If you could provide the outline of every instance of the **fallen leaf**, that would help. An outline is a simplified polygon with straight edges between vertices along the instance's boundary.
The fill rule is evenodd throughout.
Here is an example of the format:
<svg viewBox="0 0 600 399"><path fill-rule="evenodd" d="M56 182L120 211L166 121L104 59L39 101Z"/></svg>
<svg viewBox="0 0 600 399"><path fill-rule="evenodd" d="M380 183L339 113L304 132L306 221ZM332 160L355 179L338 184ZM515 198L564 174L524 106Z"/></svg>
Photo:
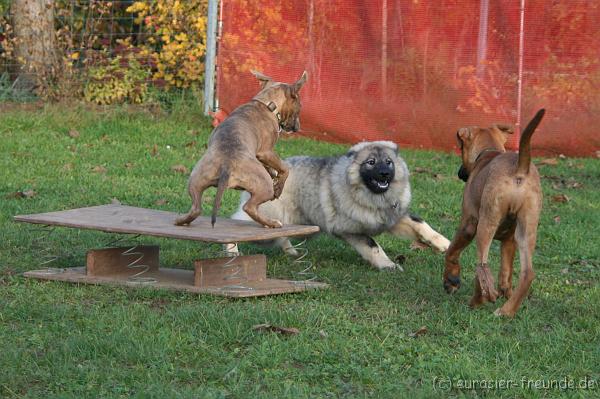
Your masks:
<svg viewBox="0 0 600 399"><path fill-rule="evenodd" d="M76 130L75 129L71 129L68 133L68 135L72 138L76 138L80 137L80 133Z"/></svg>
<svg viewBox="0 0 600 399"><path fill-rule="evenodd" d="M187 174L188 172L188 168L183 165L179 164L171 167L171 170L177 173Z"/></svg>
<svg viewBox="0 0 600 399"><path fill-rule="evenodd" d="M570 200L568 196L564 194L560 194L552 196L552 201L560 203L565 203L569 201Z"/></svg>
<svg viewBox="0 0 600 399"><path fill-rule="evenodd" d="M428 169L421 167L414 167L416 168L412 168L412 172L415 173L423 173L432 174L432 171Z"/></svg>
<svg viewBox="0 0 600 399"><path fill-rule="evenodd" d="M73 170L73 164L71 163L66 163L65 165L64 163L62 170L65 171L69 171Z"/></svg>
<svg viewBox="0 0 600 399"><path fill-rule="evenodd" d="M110 139L108 135L104 134L100 139L102 142L106 142L110 140L108 139Z"/></svg>
<svg viewBox="0 0 600 399"><path fill-rule="evenodd" d="M411 337L415 338L422 335L427 333L428 332L428 328L425 326L421 326L420 328L413 332L409 334L407 334Z"/></svg>
<svg viewBox="0 0 600 399"><path fill-rule="evenodd" d="M196 142L198 141L195 140L191 141L185 144L185 147L193 147L198 143Z"/></svg>
<svg viewBox="0 0 600 399"><path fill-rule="evenodd" d="M168 201L165 199L159 199L155 201L155 205L158 205L159 206L167 204Z"/></svg>
<svg viewBox="0 0 600 399"><path fill-rule="evenodd" d="M562 268L560 272L563 274L567 274L569 271L569 269L568 268L564 268L563 270Z"/></svg>
<svg viewBox="0 0 600 399"><path fill-rule="evenodd" d="M421 250L429 248L429 246L421 242L417 241L413 241L410 245L410 249L413 250Z"/></svg>
<svg viewBox="0 0 600 399"><path fill-rule="evenodd" d="M321 338L327 338L328 336L327 332L326 332L323 330L319 330L319 334Z"/></svg>
<svg viewBox="0 0 600 399"><path fill-rule="evenodd" d="M561 217L559 216L555 216L553 219L556 224L557 224L561 222Z"/></svg>
<svg viewBox="0 0 600 399"><path fill-rule="evenodd" d="M37 193L33 190L26 190L24 191L19 191L6 195L6 198L26 198L24 199L36 197Z"/></svg>
<svg viewBox="0 0 600 399"><path fill-rule="evenodd" d="M546 165L554 166L559 164L558 159L554 158L546 158L535 164L539 166Z"/></svg>
<svg viewBox="0 0 600 399"><path fill-rule="evenodd" d="M158 145L156 144L154 144L152 148L150 153L152 154L150 155L154 157L158 155Z"/></svg>
<svg viewBox="0 0 600 399"><path fill-rule="evenodd" d="M93 172L103 174L107 172L107 170L104 166L100 165L99 166L95 166L92 170Z"/></svg>
<svg viewBox="0 0 600 399"><path fill-rule="evenodd" d="M126 162L128 163L124 163L126 164L124 165L126 169L132 169L134 166L134 164L130 162Z"/></svg>
<svg viewBox="0 0 600 399"><path fill-rule="evenodd" d="M269 324L260 324L252 327L252 330L257 331L273 332L282 334L287 335L295 335L299 333L300 331L296 328L290 328L274 326Z"/></svg>
<svg viewBox="0 0 600 399"><path fill-rule="evenodd" d="M442 180L444 179L444 175L436 173L432 175L434 179L438 180Z"/></svg>

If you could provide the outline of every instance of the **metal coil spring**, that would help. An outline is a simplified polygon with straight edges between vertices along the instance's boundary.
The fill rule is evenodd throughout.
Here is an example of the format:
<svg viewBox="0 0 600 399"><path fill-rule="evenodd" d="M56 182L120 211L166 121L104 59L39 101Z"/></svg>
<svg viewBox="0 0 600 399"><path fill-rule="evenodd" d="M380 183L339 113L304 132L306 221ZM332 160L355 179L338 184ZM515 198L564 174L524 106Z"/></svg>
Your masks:
<svg viewBox="0 0 600 399"><path fill-rule="evenodd" d="M29 271L34 273L50 275L64 273L66 269L62 268L50 267L50 265L58 260L61 256L54 253L54 246L50 245L49 240L55 230L55 226L47 225L37 225L29 229L33 234L34 238L32 242L32 247L37 250L38 257L41 259L38 265L42 268L40 269Z"/></svg>
<svg viewBox="0 0 600 399"><path fill-rule="evenodd" d="M218 253L226 256L219 256L222 257L229 257L231 259L221 266L223 268L224 272L228 270L232 270L231 274L227 275L223 280L239 280L234 283L217 288L222 291L253 291L255 288L244 285L248 280L247 276L242 274L243 269L243 265L236 265L232 264L239 256L243 256L243 253L237 249L237 244L225 244ZM236 247L236 251L232 251L230 250Z"/></svg>
<svg viewBox="0 0 600 399"><path fill-rule="evenodd" d="M308 239L305 239L300 242L291 246L296 251L300 253L294 260L294 264L301 265L302 270L293 274L299 276L298 280L294 281L294 284L304 284L312 282L318 278L314 267L313 262L307 259L309 252L308 248L305 245Z"/></svg>
<svg viewBox="0 0 600 399"><path fill-rule="evenodd" d="M139 239L140 234L132 236L124 236L122 235L106 244L106 247L115 247L126 245L126 249L120 254L125 257L135 256L136 258L127 264L126 267L131 270L138 271L136 273L128 277L128 283L139 285L146 285L158 283L158 279L152 277L142 276L150 270L150 266L143 263L144 253L135 250L140 246L136 242L134 246L131 241Z"/></svg>

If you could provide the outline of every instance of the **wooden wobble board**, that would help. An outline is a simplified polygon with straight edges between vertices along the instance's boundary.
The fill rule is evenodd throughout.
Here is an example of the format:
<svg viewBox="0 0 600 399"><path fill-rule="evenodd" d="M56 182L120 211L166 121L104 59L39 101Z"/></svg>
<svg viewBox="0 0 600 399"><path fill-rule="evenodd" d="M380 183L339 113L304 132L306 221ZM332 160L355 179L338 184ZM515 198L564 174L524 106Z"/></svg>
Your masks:
<svg viewBox="0 0 600 399"><path fill-rule="evenodd" d="M262 255L227 257L214 259L203 259L195 261L195 269L191 270L159 267L159 246L130 246L121 248L110 248L90 250L87 255L86 266L61 269L44 269L25 272L24 276L30 278L77 283L143 287L219 295L230 297L252 297L304 291L310 289L328 288L328 284L312 281L297 281L266 278L266 257ZM213 230L209 218L198 218L190 227L173 226L176 213L117 205L104 205L49 213L16 216L15 221L39 224L98 230L109 232L139 234L218 243L265 240L286 236L308 235L319 231L317 226L285 226L280 229L267 229L255 223L219 218Z"/></svg>

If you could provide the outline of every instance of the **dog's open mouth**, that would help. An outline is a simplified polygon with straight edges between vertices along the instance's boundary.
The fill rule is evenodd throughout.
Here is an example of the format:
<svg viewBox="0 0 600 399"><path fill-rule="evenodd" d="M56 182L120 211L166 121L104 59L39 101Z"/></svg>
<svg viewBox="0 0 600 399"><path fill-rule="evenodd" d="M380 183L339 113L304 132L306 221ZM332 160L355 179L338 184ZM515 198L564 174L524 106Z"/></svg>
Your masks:
<svg viewBox="0 0 600 399"><path fill-rule="evenodd" d="M367 186L370 190L371 191L376 194L381 194L385 192L389 189L390 184L390 180L386 178L382 179L371 178Z"/></svg>
<svg viewBox="0 0 600 399"><path fill-rule="evenodd" d="M389 186L389 180L385 180L381 181L374 179L372 181L373 185L383 190L387 189Z"/></svg>

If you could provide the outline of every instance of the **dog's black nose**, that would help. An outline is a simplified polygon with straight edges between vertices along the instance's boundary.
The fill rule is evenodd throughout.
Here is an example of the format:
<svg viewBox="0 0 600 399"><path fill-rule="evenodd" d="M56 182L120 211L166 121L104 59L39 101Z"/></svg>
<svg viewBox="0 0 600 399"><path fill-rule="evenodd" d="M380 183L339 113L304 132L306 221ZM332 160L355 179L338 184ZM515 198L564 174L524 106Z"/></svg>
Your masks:
<svg viewBox="0 0 600 399"><path fill-rule="evenodd" d="M464 166L461 165L461 166L457 174L458 174L459 179L464 180L462 181L467 182L468 178L469 178L469 174Z"/></svg>

